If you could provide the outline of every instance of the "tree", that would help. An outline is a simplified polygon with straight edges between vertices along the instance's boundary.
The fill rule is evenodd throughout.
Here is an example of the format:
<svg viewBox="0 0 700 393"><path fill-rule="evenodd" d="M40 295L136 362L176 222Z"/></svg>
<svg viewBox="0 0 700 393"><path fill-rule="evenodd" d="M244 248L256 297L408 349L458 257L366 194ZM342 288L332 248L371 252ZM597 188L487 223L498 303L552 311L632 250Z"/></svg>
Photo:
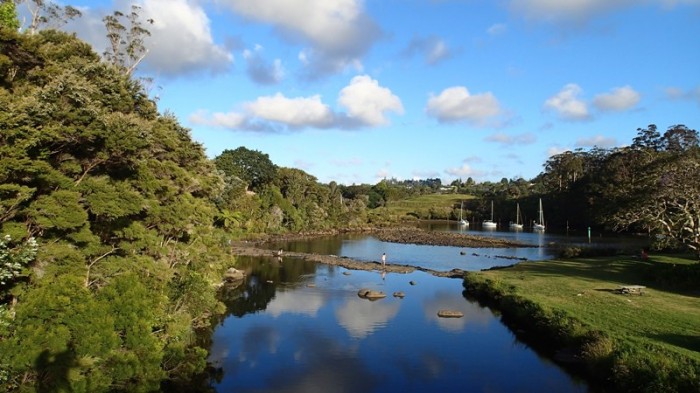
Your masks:
<svg viewBox="0 0 700 393"><path fill-rule="evenodd" d="M673 152L682 152L695 147L698 147L700 143L699 141L698 132L690 129L684 125L670 126L661 139L661 144L666 151Z"/></svg>
<svg viewBox="0 0 700 393"><path fill-rule="evenodd" d="M250 150L242 146L234 150L225 149L214 161L217 168L222 171L228 176L234 176L246 181L252 191L258 192L266 185L271 183L275 178L277 169L270 159L268 155L256 150Z"/></svg>
<svg viewBox="0 0 700 393"><path fill-rule="evenodd" d="M103 18L108 38L110 45L104 53L106 60L116 66L124 70L125 74L131 74L142 60L146 57L148 50L145 45L145 38L151 35L150 31L144 28L140 16L141 7L137 5L132 5L130 14L126 15L119 11L114 11L114 13ZM147 19L146 22L150 24L154 23L153 19ZM125 17L128 27L122 22Z"/></svg>
<svg viewBox="0 0 700 393"><path fill-rule="evenodd" d="M0 3L0 28L8 28L14 30L19 29L20 23L17 17L16 9L15 5L14 0L2 0Z"/></svg>
<svg viewBox="0 0 700 393"><path fill-rule="evenodd" d="M14 242L6 249L11 257L2 256L0 299L0 391L48 390L75 391L114 391L157 390L162 378L176 379L178 373L197 373L205 365L206 353L190 339L194 322L200 327L215 310L213 281L232 259L221 247L222 231L213 227L218 211L213 201L223 193L223 181L204 151L174 117L160 114L139 83L123 72L101 60L88 44L57 30L42 30L34 34L21 34L4 28L0 29L0 76L0 232L20 240L33 235L40 245L35 258L24 263ZM168 289L183 282L199 291L194 299L170 299Z"/></svg>
<svg viewBox="0 0 700 393"><path fill-rule="evenodd" d="M640 192L631 195L626 204L621 207L613 217L616 229L623 229L636 226L658 235L656 239L658 247L676 247L682 244L693 250L700 256L700 149L696 148L680 154L666 155L660 157L647 167L646 171L638 181Z"/></svg>
<svg viewBox="0 0 700 393"><path fill-rule="evenodd" d="M82 13L77 9L71 6L62 6L58 5L52 1L38 0L18 0L17 3L25 3L31 17L30 23L27 29L30 35L36 34L39 29L44 26L49 29L57 29L71 20L82 16Z"/></svg>
<svg viewBox="0 0 700 393"><path fill-rule="evenodd" d="M652 124L643 129L641 128L637 128L638 134L633 140L631 147L637 149L650 149L654 151L659 151L662 147L661 136L657 129L657 125Z"/></svg>

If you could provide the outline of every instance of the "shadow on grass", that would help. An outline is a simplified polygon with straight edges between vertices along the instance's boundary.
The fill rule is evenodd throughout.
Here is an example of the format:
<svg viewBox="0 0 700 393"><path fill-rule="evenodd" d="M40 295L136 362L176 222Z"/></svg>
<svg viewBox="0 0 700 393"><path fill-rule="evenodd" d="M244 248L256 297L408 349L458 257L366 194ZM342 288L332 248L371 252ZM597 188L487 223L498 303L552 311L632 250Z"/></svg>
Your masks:
<svg viewBox="0 0 700 393"><path fill-rule="evenodd" d="M700 352L700 337L692 335L670 334L654 334L646 336L647 337L670 344L675 346L684 348L693 351Z"/></svg>
<svg viewBox="0 0 700 393"><path fill-rule="evenodd" d="M700 275L700 263L684 264L675 264L650 260L642 260L638 258L629 256L566 259L559 259L552 261L538 262L519 264L514 268L520 273L535 276L577 277L584 279L609 282L611 288L601 288L596 290L614 292L619 289L616 285L642 285L649 288L694 297L700 297L697 285Z"/></svg>

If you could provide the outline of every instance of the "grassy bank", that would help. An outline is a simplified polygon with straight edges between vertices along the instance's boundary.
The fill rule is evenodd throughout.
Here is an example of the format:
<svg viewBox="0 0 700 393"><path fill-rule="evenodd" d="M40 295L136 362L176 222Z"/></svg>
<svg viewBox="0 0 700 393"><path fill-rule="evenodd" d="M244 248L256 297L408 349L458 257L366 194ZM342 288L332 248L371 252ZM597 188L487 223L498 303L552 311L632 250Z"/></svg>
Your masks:
<svg viewBox="0 0 700 393"><path fill-rule="evenodd" d="M414 217L420 219L457 219L459 216L459 210L460 202L473 198L472 196L457 194L428 194L400 200L387 202L386 206L378 209L383 214L393 217ZM466 219L468 213L465 208L464 214Z"/></svg>
<svg viewBox="0 0 700 393"><path fill-rule="evenodd" d="M558 260L518 264L510 268L480 272L468 273L464 284L467 293L502 312L504 322L521 336L560 361L568 363L584 374L597 386L606 391L639 392L700 392L700 296L698 289L700 265L691 260L677 257L659 257L644 261L631 257L601 257L592 259ZM641 295L622 294L617 289L622 285L643 285L647 287Z"/></svg>

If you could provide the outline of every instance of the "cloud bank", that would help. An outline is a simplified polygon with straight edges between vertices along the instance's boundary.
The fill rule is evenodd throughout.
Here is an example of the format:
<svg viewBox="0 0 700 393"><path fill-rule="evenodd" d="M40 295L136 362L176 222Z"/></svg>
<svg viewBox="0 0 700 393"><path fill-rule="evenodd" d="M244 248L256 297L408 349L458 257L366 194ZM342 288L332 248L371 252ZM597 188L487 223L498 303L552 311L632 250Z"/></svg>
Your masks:
<svg viewBox="0 0 700 393"><path fill-rule="evenodd" d="M377 81L366 75L361 75L353 78L348 85L339 92L338 105L346 111L335 113L331 107L323 102L320 95L289 98L280 93L270 96L264 96L243 104L241 112L215 113L210 115L203 111L197 111L188 118L192 123L230 129L261 132L287 130L291 131L309 128L324 129L332 128L355 129L380 126L389 124L388 113L403 114L404 109L400 98L393 94L390 89L380 86Z"/></svg>

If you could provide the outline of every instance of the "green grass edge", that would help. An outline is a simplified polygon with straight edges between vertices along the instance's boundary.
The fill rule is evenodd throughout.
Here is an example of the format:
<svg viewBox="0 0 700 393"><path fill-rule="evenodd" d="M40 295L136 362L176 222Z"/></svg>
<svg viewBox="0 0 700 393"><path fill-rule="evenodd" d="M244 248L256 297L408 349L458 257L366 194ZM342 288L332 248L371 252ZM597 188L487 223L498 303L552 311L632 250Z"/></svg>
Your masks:
<svg viewBox="0 0 700 393"><path fill-rule="evenodd" d="M502 321L521 339L568 370L585 379L596 392L700 392L700 362L696 359L667 349L662 346L647 342L641 343L605 329L585 322L565 309L534 300L535 296L522 295L517 280L502 274L517 267L495 271L466 273L464 280L465 295L501 314ZM560 261L549 261L551 265Z"/></svg>

